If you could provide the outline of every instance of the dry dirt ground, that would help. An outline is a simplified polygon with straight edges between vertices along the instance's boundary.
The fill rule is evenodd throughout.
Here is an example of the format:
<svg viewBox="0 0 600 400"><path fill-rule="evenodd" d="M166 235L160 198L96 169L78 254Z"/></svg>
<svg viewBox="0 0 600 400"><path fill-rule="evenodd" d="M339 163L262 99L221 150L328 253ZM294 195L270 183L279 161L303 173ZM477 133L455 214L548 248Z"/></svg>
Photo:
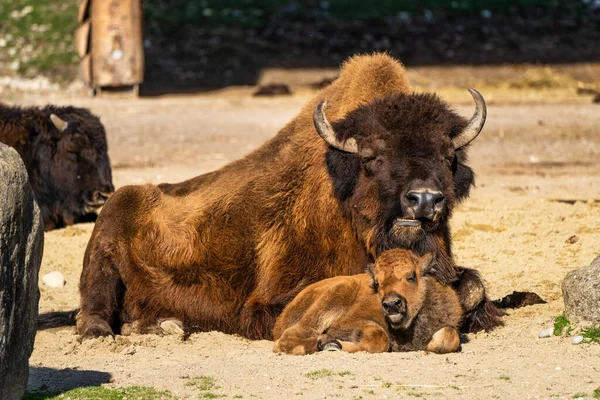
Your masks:
<svg viewBox="0 0 600 400"><path fill-rule="evenodd" d="M443 356L419 352L369 355L365 354L325 353L308 356L289 356L273 354L271 341L253 341L217 332L193 334L186 342L175 336L138 335L88 341L80 345L72 328L39 332L31 361L30 390L59 390L92 385L122 386L141 385L167 390L182 398L222 395L227 397L307 399L328 398L389 398L410 397L439 398L570 398L579 393L589 397L600 384L600 346L592 344L573 345L567 337L537 338L538 331L552 326L553 318L564 310L560 284L567 271L588 265L600 250L600 105L561 90L540 91L480 89L490 103L486 128L471 149L472 164L477 174L477 185L468 201L459 207L452 222L457 262L480 270L494 299L516 290L535 291L549 303L515 310L505 318L506 325L490 333L469 334L461 352ZM60 103L87 107L100 116L107 129L115 186L178 181L213 170L259 146L296 114L312 92L299 90L295 96L266 99L250 98L251 88L239 88L215 93L142 99L69 97L57 94L14 94L7 98L11 103L30 104ZM51 289L41 284L41 312L72 309L78 305L77 287L84 250L94 225L83 224L47 233L40 276L55 270L63 271L68 284L62 289ZM437 88L466 117L472 112L471 98L465 90ZM191 381L200 376L213 377L217 384L208 392Z"/></svg>

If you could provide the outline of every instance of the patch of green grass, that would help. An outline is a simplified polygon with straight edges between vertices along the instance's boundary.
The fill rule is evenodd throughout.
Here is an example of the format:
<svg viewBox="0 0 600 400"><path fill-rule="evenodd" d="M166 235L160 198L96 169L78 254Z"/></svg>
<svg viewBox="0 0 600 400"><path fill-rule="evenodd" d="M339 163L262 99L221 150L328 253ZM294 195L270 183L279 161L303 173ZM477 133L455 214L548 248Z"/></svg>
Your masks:
<svg viewBox="0 0 600 400"><path fill-rule="evenodd" d="M584 338L587 344L588 343L596 343L600 344L600 324L595 324L589 327L581 329L581 334Z"/></svg>
<svg viewBox="0 0 600 400"><path fill-rule="evenodd" d="M556 336L560 336L564 333L568 335L570 334L572 330L571 323L566 316L564 312L563 313L554 318L554 322L553 333Z"/></svg>
<svg viewBox="0 0 600 400"><path fill-rule="evenodd" d="M462 389L458 386L454 385L450 385L449 388L456 390L460 390Z"/></svg>
<svg viewBox="0 0 600 400"><path fill-rule="evenodd" d="M349 375L353 375L353 373L347 370L336 372L326 369L319 369L321 370L317 370L305 373L304 376L306 377L314 380L322 378L329 377L336 375L341 377Z"/></svg>
<svg viewBox="0 0 600 400"><path fill-rule="evenodd" d="M54 0L14 0L0 2L0 37L2 41L0 52L8 56L15 65L17 71L23 74L32 76L38 73L44 73L53 71L66 65L76 65L78 59L74 47L74 33L77 26L77 1L58 2Z"/></svg>
<svg viewBox="0 0 600 400"><path fill-rule="evenodd" d="M185 383L185 386L192 386L198 390L207 391L217 387L214 386L216 381L214 377L206 376L199 376L191 379Z"/></svg>
<svg viewBox="0 0 600 400"><path fill-rule="evenodd" d="M367 394L374 395L375 395L375 391L374 390L370 390L364 389L363 392Z"/></svg>
<svg viewBox="0 0 600 400"><path fill-rule="evenodd" d="M498 377L503 380L509 381L511 380L510 376L506 374L503 374Z"/></svg>
<svg viewBox="0 0 600 400"><path fill-rule="evenodd" d="M390 382L383 382L382 385L382 387L387 388L391 387L392 385L392 383Z"/></svg>
<svg viewBox="0 0 600 400"><path fill-rule="evenodd" d="M56 399L65 400L121 400L126 399L163 400L172 400L177 398L172 394L165 391L159 391L152 388L135 386L122 388L107 388L97 386L89 387L79 388L60 393L25 393L22 400L52 400Z"/></svg>
<svg viewBox="0 0 600 400"><path fill-rule="evenodd" d="M573 395L572 398L583 398L587 397L587 394L585 393L577 393Z"/></svg>
<svg viewBox="0 0 600 400"><path fill-rule="evenodd" d="M216 398L225 397L225 396L221 394L217 394L210 392L205 392L198 395L199 398L213 399Z"/></svg>
<svg viewBox="0 0 600 400"><path fill-rule="evenodd" d="M305 373L304 376L310 379L316 380L322 378L329 377L333 375L333 371L326 369L319 369L321 370L317 370Z"/></svg>
<svg viewBox="0 0 600 400"><path fill-rule="evenodd" d="M596 398L600 399L600 387L598 387L598 388L594 390L593 395L592 393L593 398Z"/></svg>

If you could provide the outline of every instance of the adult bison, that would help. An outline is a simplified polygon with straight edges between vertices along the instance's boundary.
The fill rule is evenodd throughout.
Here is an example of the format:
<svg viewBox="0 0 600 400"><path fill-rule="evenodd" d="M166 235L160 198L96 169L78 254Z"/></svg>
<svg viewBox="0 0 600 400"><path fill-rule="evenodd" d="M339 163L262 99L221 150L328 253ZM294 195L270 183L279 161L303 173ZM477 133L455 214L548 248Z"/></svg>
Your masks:
<svg viewBox="0 0 600 400"><path fill-rule="evenodd" d="M105 130L98 118L85 109L70 107L47 106L43 108L30 108L10 107L0 103L0 141L15 148L25 163L33 190L40 207L46 231L94 218L96 209L102 206L114 189L112 182L110 164L108 156Z"/></svg>
<svg viewBox="0 0 600 400"><path fill-rule="evenodd" d="M467 196L474 177L471 169L465 164L467 146L479 133L485 121L485 103L475 90L476 111L470 122L459 116L434 94L410 94L403 67L388 55L354 57L345 64L338 79L309 102L297 117L268 142L244 158L218 170L181 183L123 187L110 198L100 214L86 251L80 283L81 302L76 329L85 338L117 333L125 323L139 332L152 331L162 319L179 319L188 330L218 330L253 338L270 338L275 318L299 291L311 283L328 277L360 273L383 250L398 247L409 248L419 254L434 253L436 277L443 283L458 281L459 292L467 298L474 287L476 294L476 311L471 317L472 329L490 328L500 323L484 296L480 279L469 274L468 284L460 283L460 270L455 267L452 256L448 220L455 205ZM326 104L324 98L332 106L325 115Z"/></svg>

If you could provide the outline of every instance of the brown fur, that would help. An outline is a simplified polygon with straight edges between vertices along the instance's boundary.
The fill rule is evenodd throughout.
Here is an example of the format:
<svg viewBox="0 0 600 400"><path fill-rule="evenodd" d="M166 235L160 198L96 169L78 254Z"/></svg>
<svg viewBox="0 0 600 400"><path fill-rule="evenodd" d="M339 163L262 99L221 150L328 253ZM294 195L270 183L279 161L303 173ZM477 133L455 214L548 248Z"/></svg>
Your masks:
<svg viewBox="0 0 600 400"><path fill-rule="evenodd" d="M371 352L426 350L438 353L456 352L460 344L458 332L463 312L458 295L451 287L441 285L435 278L426 275L431 256L417 257L408 250L394 249L381 254L370 274L363 274L330 278L313 284L304 289L285 309L275 324L273 335L275 340L274 351L292 354L310 354L328 346L330 342L338 343L342 350L350 352L364 351ZM391 294L401 295L406 301L406 312L402 323L397 325L389 320L382 311L382 302ZM414 274L415 282L407 281Z"/></svg>
<svg viewBox="0 0 600 400"><path fill-rule="evenodd" d="M386 213L395 210L389 203L382 203L372 172L361 170L358 155L344 154L329 147L317 134L313 125L313 112L318 101L326 97L332 105L327 117L341 128L357 118L352 112L367 114L366 104L387 96L390 101L373 104L374 110L387 110L394 101L417 101L426 112L409 109L417 114L409 124L415 135L432 135L422 140L410 139L416 154L398 154L414 169L429 171L443 170L441 177L453 203L465 197L472 180L470 169L463 165L465 149L456 152L454 169L439 162L437 152L449 150L451 136L467 122L450 111L434 96L410 95L403 67L387 55L353 57L343 67L340 77L306 105L299 114L272 139L251 154L218 170L181 183L124 187L115 193L102 210L86 251L80 284L81 308L77 324L78 332L85 337L114 334L125 323L135 323L141 332L152 330L160 318L173 318L183 321L187 330L218 330L254 338L269 338L276 318L297 293L311 283L334 276L357 274L386 247L411 247L419 253L433 252L439 269L438 278L448 282L456 279L450 244L450 235L446 219L451 214L449 209L438 224L407 239L406 232L389 230ZM421 168L415 157L435 157L433 169ZM418 151L422 143L432 148L424 153ZM349 164L353 174L339 175ZM360 145L369 138L357 138ZM406 178L393 184L406 184ZM385 241L390 235L397 239Z"/></svg>

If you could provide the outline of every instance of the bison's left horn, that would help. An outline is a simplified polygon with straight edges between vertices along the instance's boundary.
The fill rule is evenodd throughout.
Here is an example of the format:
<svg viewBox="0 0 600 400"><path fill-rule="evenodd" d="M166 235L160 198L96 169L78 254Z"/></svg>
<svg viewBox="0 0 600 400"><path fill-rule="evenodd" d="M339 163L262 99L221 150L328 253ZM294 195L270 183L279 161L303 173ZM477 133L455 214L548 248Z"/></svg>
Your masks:
<svg viewBox="0 0 600 400"><path fill-rule="evenodd" d="M68 122L63 120L56 115L52 113L50 116L50 119L59 132L63 132L67 129L68 125Z"/></svg>
<svg viewBox="0 0 600 400"><path fill-rule="evenodd" d="M476 89L468 89L475 101L476 107L473 115L466 128L453 139L455 149L458 149L468 144L478 136L482 129L485 123L487 113L485 101L482 95Z"/></svg>
<svg viewBox="0 0 600 400"><path fill-rule="evenodd" d="M320 136L331 146L343 151L351 153L358 153L358 147L355 138L350 138L343 142L339 141L336 137L335 133L331 125L328 121L325 115L325 111L328 107L328 104L326 100L322 100L317 106L314 112L313 119L315 127Z"/></svg>

